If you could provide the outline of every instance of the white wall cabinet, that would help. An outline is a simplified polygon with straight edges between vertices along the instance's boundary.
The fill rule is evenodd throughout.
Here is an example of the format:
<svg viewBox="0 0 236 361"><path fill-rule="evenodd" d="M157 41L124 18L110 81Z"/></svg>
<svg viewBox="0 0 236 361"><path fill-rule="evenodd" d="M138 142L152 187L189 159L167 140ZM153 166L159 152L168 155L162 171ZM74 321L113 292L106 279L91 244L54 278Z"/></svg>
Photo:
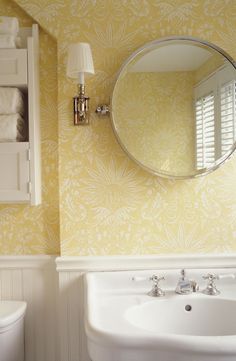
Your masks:
<svg viewBox="0 0 236 361"><path fill-rule="evenodd" d="M0 182L0 199L3 201L30 201L30 189L29 166L29 147L28 143L24 142L25 143L0 143L0 170L4 169L4 172L1 171Z"/></svg>
<svg viewBox="0 0 236 361"><path fill-rule="evenodd" d="M40 131L39 108L39 63L38 54L39 50L38 39L38 25L33 25L32 28L24 28L20 30L20 34L22 41L23 49L0 49L0 86L20 87L26 95L26 104L28 116L28 142L18 142L0 143L0 203L15 203L26 202L32 205L37 205L41 203L41 186Z"/></svg>

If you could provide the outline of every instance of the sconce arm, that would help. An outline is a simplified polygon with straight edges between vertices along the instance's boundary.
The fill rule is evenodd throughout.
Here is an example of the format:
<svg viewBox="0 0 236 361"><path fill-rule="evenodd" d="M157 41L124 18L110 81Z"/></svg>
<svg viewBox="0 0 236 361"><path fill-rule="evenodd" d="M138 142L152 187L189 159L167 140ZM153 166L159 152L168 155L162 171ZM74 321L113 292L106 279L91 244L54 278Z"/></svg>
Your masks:
<svg viewBox="0 0 236 361"><path fill-rule="evenodd" d="M109 115L110 113L109 105L105 104L101 105L99 105L96 109L96 111L95 111L98 115L103 116Z"/></svg>

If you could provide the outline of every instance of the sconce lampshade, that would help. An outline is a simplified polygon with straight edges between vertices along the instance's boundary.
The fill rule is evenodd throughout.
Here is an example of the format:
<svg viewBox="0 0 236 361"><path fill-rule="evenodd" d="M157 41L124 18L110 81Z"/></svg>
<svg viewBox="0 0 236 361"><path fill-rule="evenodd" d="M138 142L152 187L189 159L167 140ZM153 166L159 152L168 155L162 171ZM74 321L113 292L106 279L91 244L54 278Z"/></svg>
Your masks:
<svg viewBox="0 0 236 361"><path fill-rule="evenodd" d="M84 74L94 74L94 68L92 55L90 45L87 43L74 43L76 44L71 44L69 47L68 53L67 70L67 76L71 78L75 78L79 79L80 84L84 84Z"/></svg>

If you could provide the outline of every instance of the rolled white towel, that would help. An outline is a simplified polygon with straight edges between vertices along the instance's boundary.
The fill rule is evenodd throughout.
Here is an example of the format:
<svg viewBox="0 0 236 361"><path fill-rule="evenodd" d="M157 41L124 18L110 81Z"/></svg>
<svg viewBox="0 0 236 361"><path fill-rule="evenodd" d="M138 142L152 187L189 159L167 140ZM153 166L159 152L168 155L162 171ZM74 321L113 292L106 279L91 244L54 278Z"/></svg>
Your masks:
<svg viewBox="0 0 236 361"><path fill-rule="evenodd" d="M26 124L24 120L20 115L21 114L11 114L9 115L0 115L0 142L19 142L26 141L27 139L27 128Z"/></svg>
<svg viewBox="0 0 236 361"><path fill-rule="evenodd" d="M0 34L6 34L17 35L19 30L19 23L17 18L13 17L0 16Z"/></svg>
<svg viewBox="0 0 236 361"><path fill-rule="evenodd" d="M0 87L0 114L9 114L18 113L23 114L24 112L24 105L23 96L21 92L18 88L10 87Z"/></svg>
<svg viewBox="0 0 236 361"><path fill-rule="evenodd" d="M1 49L5 49L16 48L16 37L13 35L0 34L0 47Z"/></svg>

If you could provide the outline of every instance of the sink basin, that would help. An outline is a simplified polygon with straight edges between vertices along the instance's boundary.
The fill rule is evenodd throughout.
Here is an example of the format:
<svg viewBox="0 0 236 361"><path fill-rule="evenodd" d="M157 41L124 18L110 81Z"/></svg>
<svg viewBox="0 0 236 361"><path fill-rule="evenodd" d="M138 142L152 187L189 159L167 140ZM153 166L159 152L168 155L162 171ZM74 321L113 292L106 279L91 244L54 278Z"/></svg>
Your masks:
<svg viewBox="0 0 236 361"><path fill-rule="evenodd" d="M189 295L177 295L174 291L178 278L178 270L162 270L157 273L165 276L166 280L162 285L167 294L160 298L154 298L147 295L152 283L146 280L139 282L133 282L131 277L136 276L149 278L155 271L96 272L87 274L85 278L85 325L89 355L92 361L236 361L236 280L227 280L217 281L221 294L217 296L207 296L200 292ZM200 290L206 285L201 276L210 270L188 270L189 275L200 284ZM216 273L225 273L225 270L212 270ZM236 272L231 269L226 272Z"/></svg>
<svg viewBox="0 0 236 361"><path fill-rule="evenodd" d="M176 335L207 336L219 336L236 335L236 301L225 299L208 297L196 295L180 297L173 295L165 299L160 299L150 302L145 303L142 305L129 308L125 314L126 319L132 324L137 327L151 332Z"/></svg>

